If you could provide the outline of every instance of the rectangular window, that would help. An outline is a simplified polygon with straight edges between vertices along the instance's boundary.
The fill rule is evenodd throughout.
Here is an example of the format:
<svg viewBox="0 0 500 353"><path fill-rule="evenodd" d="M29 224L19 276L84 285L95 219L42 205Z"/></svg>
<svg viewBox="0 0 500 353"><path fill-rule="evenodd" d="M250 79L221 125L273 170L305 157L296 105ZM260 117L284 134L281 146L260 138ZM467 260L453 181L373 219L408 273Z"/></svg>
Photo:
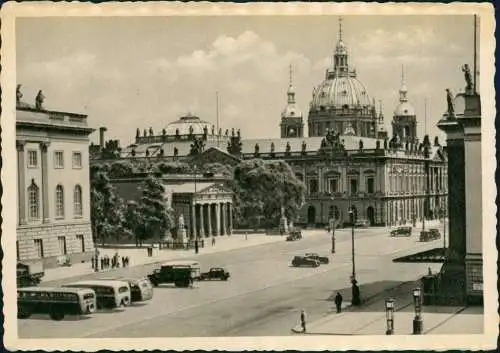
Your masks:
<svg viewBox="0 0 500 353"><path fill-rule="evenodd" d="M42 258L44 257L43 244L43 240L41 239L36 239L34 240L36 255L38 258Z"/></svg>
<svg viewBox="0 0 500 353"><path fill-rule="evenodd" d="M318 192L318 183L317 179L313 179L309 180L309 192L310 194L314 194Z"/></svg>
<svg viewBox="0 0 500 353"><path fill-rule="evenodd" d="M369 177L368 179L367 177L367 193L372 194L374 193L374 179L373 177Z"/></svg>
<svg viewBox="0 0 500 353"><path fill-rule="evenodd" d="M85 247L84 236L80 234L78 235L76 235L77 240L80 244L80 252L84 253L85 251Z"/></svg>
<svg viewBox="0 0 500 353"><path fill-rule="evenodd" d="M20 258L20 252L19 245L19 241L16 241L16 259L19 260Z"/></svg>
<svg viewBox="0 0 500 353"><path fill-rule="evenodd" d="M64 156L63 151L55 151L54 154L54 166L57 170L58 169L64 168Z"/></svg>
<svg viewBox="0 0 500 353"><path fill-rule="evenodd" d="M82 168L82 156L81 152L73 152L72 155L72 165L73 169L78 169Z"/></svg>
<svg viewBox="0 0 500 353"><path fill-rule="evenodd" d="M38 166L38 154L36 150L28 150L28 168L37 168Z"/></svg>
<svg viewBox="0 0 500 353"><path fill-rule="evenodd" d="M66 237L64 236L59 236L58 238L59 250L59 254L61 255L65 255L67 254L66 241Z"/></svg>
<svg viewBox="0 0 500 353"><path fill-rule="evenodd" d="M330 179L329 182L329 192L332 193L337 193L338 191L338 179Z"/></svg>
<svg viewBox="0 0 500 353"><path fill-rule="evenodd" d="M350 194L353 195L358 193L358 187L357 180L355 179L351 179L350 182Z"/></svg>

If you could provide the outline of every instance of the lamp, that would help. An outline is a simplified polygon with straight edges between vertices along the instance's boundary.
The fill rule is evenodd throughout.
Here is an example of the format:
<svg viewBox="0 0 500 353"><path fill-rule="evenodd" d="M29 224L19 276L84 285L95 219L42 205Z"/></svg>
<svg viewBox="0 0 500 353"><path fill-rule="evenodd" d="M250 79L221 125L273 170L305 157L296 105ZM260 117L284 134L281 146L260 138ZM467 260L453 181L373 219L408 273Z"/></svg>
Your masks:
<svg viewBox="0 0 500 353"><path fill-rule="evenodd" d="M361 304L359 287L357 284L356 276L355 255L355 244L354 239L355 227L354 223L355 221L355 217L354 208L350 206L349 210L349 214L351 219L352 233L351 231L352 254L352 274L351 278L352 290L352 299L351 303L353 306L357 306Z"/></svg>
<svg viewBox="0 0 500 353"><path fill-rule="evenodd" d="M385 300L386 320L387 324L387 328L386 335L392 335L394 332L394 317L395 303L395 299L393 298L386 298Z"/></svg>
<svg viewBox="0 0 500 353"><path fill-rule="evenodd" d="M415 316L413 322L413 334L422 334L423 328L423 321L421 313L422 309L422 303L421 288L419 287L415 287L412 292L413 296L415 311Z"/></svg>

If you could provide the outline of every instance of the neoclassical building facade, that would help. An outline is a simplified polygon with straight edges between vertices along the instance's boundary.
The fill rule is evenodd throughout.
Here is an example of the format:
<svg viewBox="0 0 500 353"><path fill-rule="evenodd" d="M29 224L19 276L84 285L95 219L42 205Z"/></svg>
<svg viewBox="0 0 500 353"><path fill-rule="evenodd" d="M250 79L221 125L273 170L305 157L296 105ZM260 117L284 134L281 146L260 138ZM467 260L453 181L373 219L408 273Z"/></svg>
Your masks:
<svg viewBox="0 0 500 353"><path fill-rule="evenodd" d="M228 161L228 153L238 160L257 158L267 160L284 160L290 164L298 177L304 182L307 190L306 200L295 223L311 226L324 226L333 218L344 224L350 221L349 210L353 211L357 219L363 218L373 225L395 225L442 217L447 210L447 158L446 149L436 138L432 141L428 136L421 139L417 136L417 116L408 96L408 90L403 72L398 104L395 108L392 120L392 136L388 136L381 109L377 112L375 101L350 65L347 46L342 37L340 25L338 41L333 54L332 66L326 69L325 78L313 91L308 114L308 136L305 135L303 114L296 101L291 70L289 86L286 92L286 103L279 122L279 137L266 139L248 139L243 137L238 130L216 130L212 124L192 115L188 115L167 125L160 134L154 134L152 129L137 131L135 143L121 150L121 159L148 158L157 158L165 160L191 160L192 147L196 141L202 141L205 152L219 155L221 163Z"/></svg>
<svg viewBox="0 0 500 353"><path fill-rule="evenodd" d="M28 263L32 261L43 261L45 267L53 267L69 258L72 263L89 260L94 251L90 218L89 156L88 152L89 136L94 130L87 125L87 115L56 111L50 111L43 108L40 92L35 106L21 102L22 95L18 90L18 99L16 113L16 134L18 191L17 228L16 248L18 261Z"/></svg>

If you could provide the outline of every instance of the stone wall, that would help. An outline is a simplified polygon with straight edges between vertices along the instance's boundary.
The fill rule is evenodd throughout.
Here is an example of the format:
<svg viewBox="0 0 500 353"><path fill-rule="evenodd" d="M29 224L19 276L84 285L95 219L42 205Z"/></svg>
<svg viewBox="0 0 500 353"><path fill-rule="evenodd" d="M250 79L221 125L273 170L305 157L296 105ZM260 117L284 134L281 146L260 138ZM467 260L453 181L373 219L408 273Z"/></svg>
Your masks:
<svg viewBox="0 0 500 353"><path fill-rule="evenodd" d="M35 239L41 239L43 244L43 260L45 268L56 267L59 260L64 255L60 249L58 237L64 236L66 239L66 247L67 255L73 263L89 261L94 251L94 245L92 237L91 222L83 222L79 223L53 224L17 227L17 236L19 261L39 260L35 243ZM82 235L84 240L84 249L82 249L81 239L77 235Z"/></svg>

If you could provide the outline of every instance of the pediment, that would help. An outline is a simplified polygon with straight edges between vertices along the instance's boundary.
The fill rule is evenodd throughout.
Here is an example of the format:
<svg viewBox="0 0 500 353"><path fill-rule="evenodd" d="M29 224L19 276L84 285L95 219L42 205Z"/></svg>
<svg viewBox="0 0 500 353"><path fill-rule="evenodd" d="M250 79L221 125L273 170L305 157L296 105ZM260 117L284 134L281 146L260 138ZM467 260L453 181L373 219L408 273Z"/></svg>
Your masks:
<svg viewBox="0 0 500 353"><path fill-rule="evenodd" d="M228 187L221 184L215 184L208 187L197 192L198 195L203 195L222 194L233 194L233 191Z"/></svg>
<svg viewBox="0 0 500 353"><path fill-rule="evenodd" d="M192 157L192 160L196 162L209 163L218 163L228 165L235 165L239 163L240 159L218 148L213 147L206 150L202 153L196 156Z"/></svg>

